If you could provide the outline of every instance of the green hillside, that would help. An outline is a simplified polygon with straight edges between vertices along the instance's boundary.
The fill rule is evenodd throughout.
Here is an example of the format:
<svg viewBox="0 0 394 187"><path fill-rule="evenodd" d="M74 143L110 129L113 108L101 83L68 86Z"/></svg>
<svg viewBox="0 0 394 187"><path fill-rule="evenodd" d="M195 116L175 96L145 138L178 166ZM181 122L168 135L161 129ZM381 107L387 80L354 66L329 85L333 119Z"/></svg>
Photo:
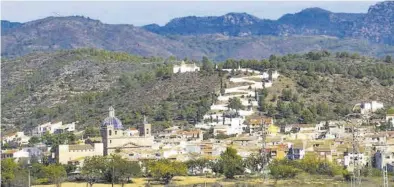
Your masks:
<svg viewBox="0 0 394 187"><path fill-rule="evenodd" d="M38 53L29 55L13 60L5 60L2 64L2 124L13 124L17 127L27 130L43 122L61 120L65 122L79 121L78 129L87 126L99 126L101 121L107 116L109 106L114 106L117 115L123 122L125 126L131 126L142 122L143 115L148 115L148 120L169 125L167 121L190 121L197 120L207 109L211 103L212 95L219 84L219 79L216 74L200 73L172 74L172 65L175 61L170 59L154 58L147 58L120 53L89 49L62 51L51 53ZM13 126L4 125L5 131Z"/></svg>

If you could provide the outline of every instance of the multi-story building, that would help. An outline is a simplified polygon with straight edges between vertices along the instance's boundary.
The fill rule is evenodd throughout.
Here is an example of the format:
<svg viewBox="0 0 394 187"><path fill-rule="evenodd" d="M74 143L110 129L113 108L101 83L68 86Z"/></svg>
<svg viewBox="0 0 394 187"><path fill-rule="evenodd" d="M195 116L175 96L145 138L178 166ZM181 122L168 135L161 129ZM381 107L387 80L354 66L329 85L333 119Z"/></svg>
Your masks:
<svg viewBox="0 0 394 187"><path fill-rule="evenodd" d="M123 149L147 148L152 147L155 138L151 134L151 124L147 123L145 118L143 124L139 130L139 135L131 134L131 136L129 132L123 130L123 126L121 121L115 116L115 111L113 107L109 107L109 115L103 122L101 126L101 132L102 140L104 147L104 155L110 155L110 154Z"/></svg>
<svg viewBox="0 0 394 187"><path fill-rule="evenodd" d="M95 143L93 144L85 144L79 145L81 144L73 145L59 145L57 150L56 151L56 158L58 163L64 164L68 164L83 165L83 160L84 162L85 157L94 156L103 156L104 154L103 147L103 143Z"/></svg>

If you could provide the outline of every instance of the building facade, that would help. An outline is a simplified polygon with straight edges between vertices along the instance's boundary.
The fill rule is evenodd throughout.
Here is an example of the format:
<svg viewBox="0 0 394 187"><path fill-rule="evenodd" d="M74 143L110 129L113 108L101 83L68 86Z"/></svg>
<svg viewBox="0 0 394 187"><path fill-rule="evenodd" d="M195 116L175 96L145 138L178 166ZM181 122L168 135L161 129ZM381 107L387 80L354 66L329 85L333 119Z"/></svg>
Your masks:
<svg viewBox="0 0 394 187"><path fill-rule="evenodd" d="M173 69L173 73L178 73L193 72L200 71L200 67L196 66L193 62L193 64L186 64L183 60L180 65L174 65Z"/></svg>
<svg viewBox="0 0 394 187"><path fill-rule="evenodd" d="M154 138L151 134L151 124L147 123L145 118L143 125L140 126L138 135L131 133L130 134L127 130L123 130L122 122L115 116L115 111L113 107L109 107L109 115L103 122L101 126L101 132L102 140L104 148L104 155L109 155L115 152L118 152L124 149L147 148L153 147Z"/></svg>
<svg viewBox="0 0 394 187"><path fill-rule="evenodd" d="M103 147L103 143L94 143L93 145L89 144L75 145L59 145L57 150L56 151L56 156L57 162L63 164L67 164L71 163L77 165L83 165L83 161L85 157L96 156L103 156L104 154Z"/></svg>

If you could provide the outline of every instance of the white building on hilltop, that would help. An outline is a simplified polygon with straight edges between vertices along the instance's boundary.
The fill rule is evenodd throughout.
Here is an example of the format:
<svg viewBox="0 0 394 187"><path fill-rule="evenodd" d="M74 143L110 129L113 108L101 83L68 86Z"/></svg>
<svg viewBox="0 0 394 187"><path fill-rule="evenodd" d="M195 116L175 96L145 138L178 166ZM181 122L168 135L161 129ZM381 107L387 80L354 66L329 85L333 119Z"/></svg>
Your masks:
<svg viewBox="0 0 394 187"><path fill-rule="evenodd" d="M186 64L185 61L182 61L180 65L174 65L173 69L173 73L178 73L193 72L200 71L200 67L196 66L195 63L191 64Z"/></svg>
<svg viewBox="0 0 394 187"><path fill-rule="evenodd" d="M370 102L364 102L357 104L356 104L354 108L360 108L360 113L363 114L367 114L372 112L376 112L378 110L383 108L384 107L383 103L381 103L376 101L372 101Z"/></svg>

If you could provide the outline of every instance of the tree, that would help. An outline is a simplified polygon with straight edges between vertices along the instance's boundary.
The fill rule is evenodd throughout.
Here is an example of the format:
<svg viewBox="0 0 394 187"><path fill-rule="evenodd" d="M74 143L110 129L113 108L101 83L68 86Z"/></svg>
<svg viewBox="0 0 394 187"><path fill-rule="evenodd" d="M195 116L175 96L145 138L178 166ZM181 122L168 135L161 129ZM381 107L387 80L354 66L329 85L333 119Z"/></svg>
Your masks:
<svg viewBox="0 0 394 187"><path fill-rule="evenodd" d="M238 155L236 150L230 147L227 147L226 151L225 151L222 153L218 162L218 167L223 169L219 169L218 171L224 174L226 178L231 179L233 179L235 175L240 174L242 174L244 171L244 166L242 161L242 157Z"/></svg>
<svg viewBox="0 0 394 187"><path fill-rule="evenodd" d="M264 99L264 96L260 96L259 103L258 103L260 111L262 112L266 112L267 110L267 105Z"/></svg>
<svg viewBox="0 0 394 187"><path fill-rule="evenodd" d="M15 178L15 174L18 168L18 164L14 162L15 161L11 158L1 159L1 178L2 184L8 184L9 187L11 185L11 181Z"/></svg>
<svg viewBox="0 0 394 187"><path fill-rule="evenodd" d="M202 70L207 71L205 72L212 73L214 71L214 67L212 63L213 62L208 61L210 60L205 56L202 58L203 67L202 65Z"/></svg>
<svg viewBox="0 0 394 187"><path fill-rule="evenodd" d="M33 146L38 143L40 142L40 138L36 136L34 136L30 138L29 141L29 146Z"/></svg>
<svg viewBox="0 0 394 187"><path fill-rule="evenodd" d="M249 169L253 172L260 172L263 167L263 166L265 163L261 154L251 154L250 156L245 159L244 163L244 167L245 167Z"/></svg>
<svg viewBox="0 0 394 187"><path fill-rule="evenodd" d="M186 162L186 164L190 170L191 170L193 174L195 170L200 174L204 173L203 172L203 170L208 164L208 160L204 158L198 158L196 159L192 159Z"/></svg>
<svg viewBox="0 0 394 187"><path fill-rule="evenodd" d="M292 165L291 161L284 159L286 160L273 160L269 165L270 172L272 176L276 179L282 179L293 178L301 171L293 166Z"/></svg>
<svg viewBox="0 0 394 187"><path fill-rule="evenodd" d="M388 63L392 63L393 61L391 56L389 55L388 54L385 58L385 62Z"/></svg>
<svg viewBox="0 0 394 187"><path fill-rule="evenodd" d="M111 178L114 177L114 180L120 182L121 182L122 186L123 187L126 182L129 181L131 177L137 176L140 174L141 170L140 166L139 165L137 162L134 162L128 161L120 156L116 155L112 155L112 161L114 161L110 163L114 165L112 166L113 167L109 167L108 166L107 173L111 175ZM112 168L114 168L115 176L112 176Z"/></svg>
<svg viewBox="0 0 394 187"><path fill-rule="evenodd" d="M329 107L327 103L323 102L324 103L319 103L316 108L317 110L317 114L319 114L321 116L326 116L329 111Z"/></svg>
<svg viewBox="0 0 394 187"><path fill-rule="evenodd" d="M171 106L170 103L165 101L165 102L162 103L156 112L156 117L155 115L156 120L161 121L168 121L172 120L172 114L170 110L171 110Z"/></svg>
<svg viewBox="0 0 394 187"><path fill-rule="evenodd" d="M302 86L302 87L307 88L311 87L313 84L313 80L308 76L302 76L298 82L297 83Z"/></svg>
<svg viewBox="0 0 394 187"><path fill-rule="evenodd" d="M154 161L148 163L148 170L152 177L153 177L158 180L160 180L167 184L171 181L174 176L181 175L186 175L187 173L187 168L186 164L182 163L183 162L172 161L165 159L160 159L162 160Z"/></svg>
<svg viewBox="0 0 394 187"><path fill-rule="evenodd" d="M244 109L244 105L243 107L241 100L239 98L235 97L234 98L230 98L229 101L228 108L229 108L233 109L237 111L241 109Z"/></svg>
<svg viewBox="0 0 394 187"><path fill-rule="evenodd" d="M92 187L94 183L96 183L99 179L103 177L105 170L106 172L107 165L108 165L105 157L101 156L95 156L91 157L86 157L82 169L82 173L90 187Z"/></svg>
<svg viewBox="0 0 394 187"><path fill-rule="evenodd" d="M100 134L99 129L91 126L90 126L85 129L83 137L85 138L94 137L100 136Z"/></svg>
<svg viewBox="0 0 394 187"><path fill-rule="evenodd" d="M287 101L291 101L292 99L292 90L290 89L283 89L282 92L282 97L281 95L282 100Z"/></svg>
<svg viewBox="0 0 394 187"><path fill-rule="evenodd" d="M47 166L44 169L45 176L48 178L50 182L55 183L57 187L59 187L61 186L61 182L63 182L67 175L65 168L61 165L51 164Z"/></svg>
<svg viewBox="0 0 394 187"><path fill-rule="evenodd" d="M313 113L308 109L304 109L301 114L302 122L305 123L313 123L315 120Z"/></svg>
<svg viewBox="0 0 394 187"><path fill-rule="evenodd" d="M66 164L62 166L65 168L67 174L71 174L70 173L75 171L77 168L77 166L72 164Z"/></svg>
<svg viewBox="0 0 394 187"><path fill-rule="evenodd" d="M273 117L274 116L276 112L275 108L272 104L268 104L267 107L266 111L267 109L267 115L271 117Z"/></svg>

